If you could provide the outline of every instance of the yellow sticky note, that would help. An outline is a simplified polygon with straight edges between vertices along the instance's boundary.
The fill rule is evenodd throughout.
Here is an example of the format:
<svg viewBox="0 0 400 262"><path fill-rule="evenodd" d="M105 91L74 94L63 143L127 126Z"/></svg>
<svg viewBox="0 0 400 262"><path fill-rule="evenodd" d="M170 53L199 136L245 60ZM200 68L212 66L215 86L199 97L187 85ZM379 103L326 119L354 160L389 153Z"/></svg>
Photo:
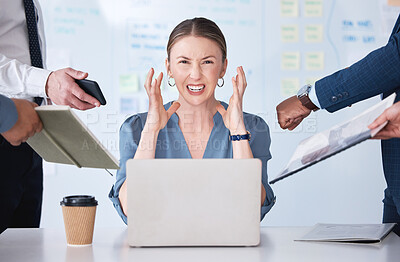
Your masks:
<svg viewBox="0 0 400 262"><path fill-rule="evenodd" d="M304 13L305 11L304 16L307 17L322 17L323 11L323 1L321 0L305 0L304 5L305 3Z"/></svg>
<svg viewBox="0 0 400 262"><path fill-rule="evenodd" d="M323 25L319 24L314 24L316 25L306 25L305 28L305 42L309 43L313 43L322 42L323 40Z"/></svg>
<svg viewBox="0 0 400 262"><path fill-rule="evenodd" d="M299 88L299 79L297 78L283 78L285 79L281 79L281 94L283 97L287 97L295 95L298 92Z"/></svg>
<svg viewBox="0 0 400 262"><path fill-rule="evenodd" d="M124 74L119 76L119 87L120 93L131 93L138 92L139 90L139 78L137 74Z"/></svg>
<svg viewBox="0 0 400 262"><path fill-rule="evenodd" d="M282 25L281 28L281 41L285 43L288 42L298 42L299 38L299 32L298 25Z"/></svg>
<svg viewBox="0 0 400 262"><path fill-rule="evenodd" d="M314 85L316 81L317 81L322 78L318 77L308 77L307 79L306 77L305 83L307 84Z"/></svg>
<svg viewBox="0 0 400 262"><path fill-rule="evenodd" d="M298 0L281 0L280 5L281 3L281 16L284 17L298 17L298 13L299 7Z"/></svg>
<svg viewBox="0 0 400 262"><path fill-rule="evenodd" d="M281 65L281 69L284 70L299 70L300 68L300 53L298 52L284 52L283 54L282 52Z"/></svg>
<svg viewBox="0 0 400 262"><path fill-rule="evenodd" d="M307 52L305 56L306 70L310 71L317 70L323 70L324 68L324 52Z"/></svg>

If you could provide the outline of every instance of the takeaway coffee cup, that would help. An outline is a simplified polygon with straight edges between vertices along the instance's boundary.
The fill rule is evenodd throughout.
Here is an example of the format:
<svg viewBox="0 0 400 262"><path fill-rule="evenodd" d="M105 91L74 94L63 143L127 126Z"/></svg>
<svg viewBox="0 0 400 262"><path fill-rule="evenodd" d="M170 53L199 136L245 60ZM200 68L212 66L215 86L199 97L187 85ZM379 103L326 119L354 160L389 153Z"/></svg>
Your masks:
<svg viewBox="0 0 400 262"><path fill-rule="evenodd" d="M94 227L96 208L98 203L94 196L80 195L75 195L73 196L68 196L64 197L60 204L62 208L63 215L66 235L68 245L91 245L92 243Z"/></svg>

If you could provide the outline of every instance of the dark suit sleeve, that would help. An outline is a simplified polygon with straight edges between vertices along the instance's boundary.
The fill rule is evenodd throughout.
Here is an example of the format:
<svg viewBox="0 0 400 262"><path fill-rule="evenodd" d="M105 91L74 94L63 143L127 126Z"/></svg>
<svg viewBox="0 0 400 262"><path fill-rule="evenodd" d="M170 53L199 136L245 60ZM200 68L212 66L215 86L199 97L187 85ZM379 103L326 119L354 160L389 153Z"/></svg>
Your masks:
<svg viewBox="0 0 400 262"><path fill-rule="evenodd" d="M399 18L393 33L387 45L376 50L368 54L367 56L350 67L339 71L316 82L315 86L318 99L322 108L330 112L336 111L352 104L382 93L389 94L399 90L400 86L400 33L398 29Z"/></svg>
<svg viewBox="0 0 400 262"><path fill-rule="evenodd" d="M4 132L10 129L14 126L17 121L18 117L18 115L14 102L10 99L4 96L0 95L0 133Z"/></svg>

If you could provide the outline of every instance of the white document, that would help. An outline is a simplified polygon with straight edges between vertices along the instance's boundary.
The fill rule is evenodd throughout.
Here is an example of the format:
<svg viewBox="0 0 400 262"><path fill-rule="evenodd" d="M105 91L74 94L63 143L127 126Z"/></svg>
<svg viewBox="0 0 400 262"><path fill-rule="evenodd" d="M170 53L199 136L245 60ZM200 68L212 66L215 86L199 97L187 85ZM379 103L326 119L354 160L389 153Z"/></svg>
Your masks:
<svg viewBox="0 0 400 262"><path fill-rule="evenodd" d="M394 93L374 106L348 121L322 132L314 135L300 142L286 167L272 180L269 182L272 184L318 162L372 137L376 135L387 123L385 123L371 131L367 126L370 124L389 107L393 104L396 94Z"/></svg>
<svg viewBox="0 0 400 262"><path fill-rule="evenodd" d="M386 224L316 224L313 229L301 238L294 241L303 241L326 242L335 242L358 243L378 243L382 241L391 231L394 227L396 223L390 223Z"/></svg>

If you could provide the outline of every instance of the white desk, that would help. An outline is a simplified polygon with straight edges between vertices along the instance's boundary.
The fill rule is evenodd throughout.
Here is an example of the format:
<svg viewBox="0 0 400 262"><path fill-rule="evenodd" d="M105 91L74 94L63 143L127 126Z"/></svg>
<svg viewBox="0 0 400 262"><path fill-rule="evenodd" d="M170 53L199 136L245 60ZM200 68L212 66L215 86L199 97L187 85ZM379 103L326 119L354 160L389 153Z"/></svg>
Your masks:
<svg viewBox="0 0 400 262"><path fill-rule="evenodd" d="M292 240L299 237L311 228L305 227L263 227L261 235L261 245L257 247L243 247L235 248L231 247L161 248L130 248L127 243L127 228L95 228L93 245L86 247L68 247L66 243L64 229L53 230L49 229L9 229L0 235L0 261L8 262L39 261L72 261L76 262L83 261L87 262L98 261L128 261L132 262L151 261L171 261L176 262L183 261L188 262L205 261L210 262L214 261L223 262L250 262L255 261L259 262L318 261L322 261L381 262L385 261L389 262L400 261L400 237L391 232L381 244L366 245L325 243L296 242Z"/></svg>

